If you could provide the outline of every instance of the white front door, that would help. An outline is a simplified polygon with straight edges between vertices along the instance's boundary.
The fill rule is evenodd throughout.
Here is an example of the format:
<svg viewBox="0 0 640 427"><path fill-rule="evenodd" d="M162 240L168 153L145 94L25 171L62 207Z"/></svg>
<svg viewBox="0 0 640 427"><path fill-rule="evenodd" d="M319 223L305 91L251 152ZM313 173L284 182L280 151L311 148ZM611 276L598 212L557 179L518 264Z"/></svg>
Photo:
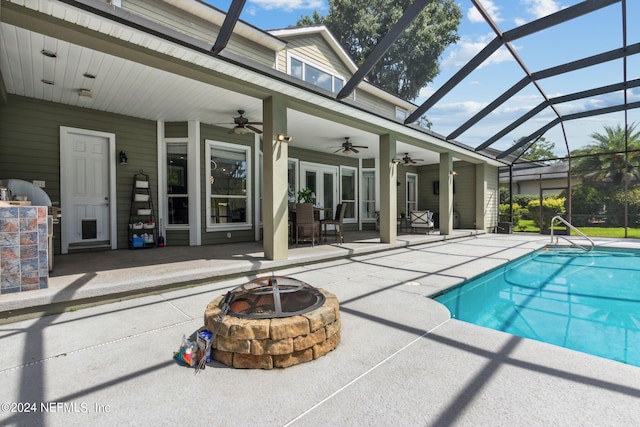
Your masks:
<svg viewBox="0 0 640 427"><path fill-rule="evenodd" d="M62 127L60 144L61 162L62 253L67 253L69 246L78 243L99 244L110 244L112 248L116 249L115 226L112 222L115 217L115 192L112 181L115 175L115 134Z"/></svg>

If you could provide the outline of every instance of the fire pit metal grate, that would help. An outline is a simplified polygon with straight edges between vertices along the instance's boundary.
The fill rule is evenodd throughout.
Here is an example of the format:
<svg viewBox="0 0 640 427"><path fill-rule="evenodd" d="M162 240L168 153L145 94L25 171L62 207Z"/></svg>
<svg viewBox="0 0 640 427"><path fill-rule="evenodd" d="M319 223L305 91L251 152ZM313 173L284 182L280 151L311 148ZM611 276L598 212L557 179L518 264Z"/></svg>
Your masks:
<svg viewBox="0 0 640 427"><path fill-rule="evenodd" d="M238 318L259 319L291 317L311 311L323 305L326 297L317 289L301 281L292 278L280 276L258 278L236 288L231 291L229 314Z"/></svg>

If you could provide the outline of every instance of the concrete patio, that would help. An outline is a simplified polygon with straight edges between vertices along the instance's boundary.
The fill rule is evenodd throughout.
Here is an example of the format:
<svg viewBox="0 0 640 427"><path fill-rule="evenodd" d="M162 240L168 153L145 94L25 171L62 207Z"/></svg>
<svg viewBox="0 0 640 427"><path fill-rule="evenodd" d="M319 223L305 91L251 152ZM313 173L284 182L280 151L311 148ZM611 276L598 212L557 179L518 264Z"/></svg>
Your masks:
<svg viewBox="0 0 640 427"><path fill-rule="evenodd" d="M189 257L178 248L59 256L49 290L39 295L1 297L0 308L6 323L0 327L1 425L172 425L176 424L253 426L450 425L568 425L635 425L640 417L640 368L513 336L451 319L446 309L428 296L545 245L550 239L539 235L477 235L459 230L455 239L421 235L400 236L398 245L383 245L362 235L354 236L344 245L291 248L289 261L264 261L260 245L226 245L223 254L210 248L189 248ZM282 370L236 370L214 362L199 374L172 361L183 335L191 335L202 326L205 306L213 299L249 279L270 272L293 277L335 294L341 303L341 341L336 349L319 359ZM598 241L602 244L640 248L638 241ZM38 316L41 303L59 308L47 316Z"/></svg>

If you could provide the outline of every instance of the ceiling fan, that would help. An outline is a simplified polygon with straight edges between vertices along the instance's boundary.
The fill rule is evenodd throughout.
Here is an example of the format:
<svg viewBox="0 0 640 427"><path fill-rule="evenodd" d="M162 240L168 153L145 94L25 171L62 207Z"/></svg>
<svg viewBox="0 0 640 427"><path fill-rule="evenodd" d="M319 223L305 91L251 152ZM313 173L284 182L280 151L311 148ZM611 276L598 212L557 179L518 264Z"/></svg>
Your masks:
<svg viewBox="0 0 640 427"><path fill-rule="evenodd" d="M237 110L240 116L232 118L235 126L228 133L233 133L243 135L251 131L258 134L262 134L264 132L252 125L262 125L262 122L254 122L250 121L244 116L245 110ZM222 124L227 124L226 122Z"/></svg>
<svg viewBox="0 0 640 427"><path fill-rule="evenodd" d="M408 153L405 153L404 157L402 157L401 161L402 163L401 164L406 166L407 165L412 165L417 164L418 161L424 161L424 159L415 159L411 157L410 157Z"/></svg>
<svg viewBox="0 0 640 427"><path fill-rule="evenodd" d="M354 145L349 141L349 137L345 137L345 142L343 142L341 146L334 153L334 154L339 152L341 151L345 154L349 154L350 152L359 153L359 150L356 148L368 149L368 146Z"/></svg>

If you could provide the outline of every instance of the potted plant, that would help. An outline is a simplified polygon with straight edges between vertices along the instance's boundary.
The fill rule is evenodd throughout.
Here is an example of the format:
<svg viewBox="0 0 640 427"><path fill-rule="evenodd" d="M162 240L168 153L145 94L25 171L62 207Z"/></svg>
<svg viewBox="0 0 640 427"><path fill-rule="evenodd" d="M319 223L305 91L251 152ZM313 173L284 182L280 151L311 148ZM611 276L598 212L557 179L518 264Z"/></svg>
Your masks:
<svg viewBox="0 0 640 427"><path fill-rule="evenodd" d="M400 212L400 216L403 220L406 216L406 212L405 209L401 208L399 212Z"/></svg>
<svg viewBox="0 0 640 427"><path fill-rule="evenodd" d="M305 188L299 191L298 192L298 202L311 203L312 203L312 190L309 188Z"/></svg>

